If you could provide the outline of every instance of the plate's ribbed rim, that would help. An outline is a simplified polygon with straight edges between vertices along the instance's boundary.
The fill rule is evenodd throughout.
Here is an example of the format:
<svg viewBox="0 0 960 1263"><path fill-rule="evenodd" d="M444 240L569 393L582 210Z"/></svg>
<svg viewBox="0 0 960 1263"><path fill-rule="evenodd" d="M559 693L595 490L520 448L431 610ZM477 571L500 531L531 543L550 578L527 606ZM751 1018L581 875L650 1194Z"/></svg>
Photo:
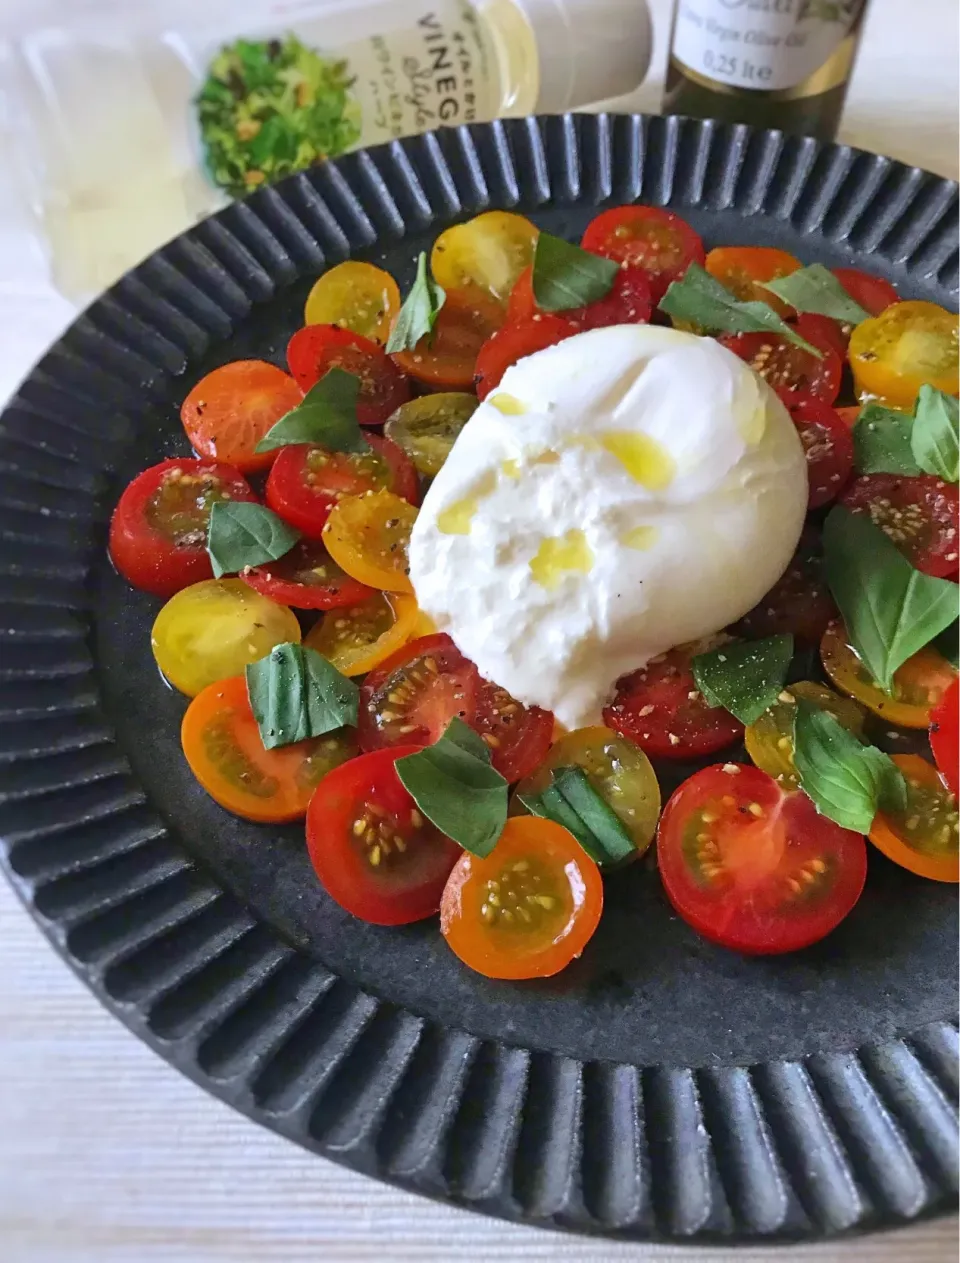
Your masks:
<svg viewBox="0 0 960 1263"><path fill-rule="evenodd" d="M688 120L599 114L513 121L431 134L340 159L232 206L158 251L85 312L24 382L0 423L0 795L8 876L53 943L112 1012L180 1070L253 1118L335 1160L428 1195L541 1226L672 1241L798 1239L896 1224L951 1208L957 1187L957 1027L948 1020L852 1051L743 1067L700 1069L580 1061L511 1046L440 1026L353 987L273 935L182 851L142 792L99 709L88 571L102 540L107 479L135 426L142 396L162 398L169 381L288 283L361 250L490 207L641 201L771 218L890 264L905 283L933 283L946 302L957 293L957 185L888 159L812 140Z"/></svg>

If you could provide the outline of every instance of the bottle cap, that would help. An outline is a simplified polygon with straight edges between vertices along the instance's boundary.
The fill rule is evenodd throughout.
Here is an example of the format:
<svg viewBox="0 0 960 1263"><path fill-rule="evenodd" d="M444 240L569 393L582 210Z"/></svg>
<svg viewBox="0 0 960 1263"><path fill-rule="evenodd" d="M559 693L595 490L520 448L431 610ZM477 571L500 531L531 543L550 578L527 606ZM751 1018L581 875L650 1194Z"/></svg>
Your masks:
<svg viewBox="0 0 960 1263"><path fill-rule="evenodd" d="M536 109L543 113L555 113L633 91L643 82L650 63L652 44L651 22L646 0L515 0L533 31L538 49L540 78Z"/></svg>

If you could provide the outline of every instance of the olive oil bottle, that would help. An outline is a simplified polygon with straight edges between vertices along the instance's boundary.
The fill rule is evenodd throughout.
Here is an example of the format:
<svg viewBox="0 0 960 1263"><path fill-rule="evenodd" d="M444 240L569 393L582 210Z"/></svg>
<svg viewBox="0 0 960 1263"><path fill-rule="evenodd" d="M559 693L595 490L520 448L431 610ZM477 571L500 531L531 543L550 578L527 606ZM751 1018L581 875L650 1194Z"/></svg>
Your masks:
<svg viewBox="0 0 960 1263"><path fill-rule="evenodd" d="M664 101L665 112L739 122L831 139L836 132L860 37L866 0L676 0Z"/></svg>

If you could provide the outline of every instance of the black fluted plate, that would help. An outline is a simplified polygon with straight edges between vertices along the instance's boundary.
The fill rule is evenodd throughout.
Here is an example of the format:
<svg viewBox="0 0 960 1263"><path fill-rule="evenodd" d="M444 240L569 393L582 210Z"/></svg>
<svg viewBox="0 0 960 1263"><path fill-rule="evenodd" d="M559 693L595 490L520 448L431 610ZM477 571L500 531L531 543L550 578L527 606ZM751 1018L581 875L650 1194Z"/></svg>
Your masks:
<svg viewBox="0 0 960 1263"><path fill-rule="evenodd" d="M599 206L638 201L674 206L712 244L771 244L828 264L858 264L893 281L904 295L957 306L957 185L877 156L799 138L683 120L600 115L528 120L441 132L334 161L228 208L158 251L82 315L24 383L0 421L0 778L7 873L54 944L108 1007L170 1062L234 1106L321 1154L415 1190L523 1222L645 1239L801 1239L891 1225L951 1208L956 1193L956 891L912 876L871 851L868 888L852 915L821 945L785 958L745 959L709 945L672 914L648 863L610 880L602 925L581 959L554 981L522 984L489 981L463 969L431 922L389 931L355 921L323 894L307 862L302 826L263 828L226 815L198 787L181 758L177 728L186 702L160 682L147 639L158 602L125 586L105 559L105 523L123 485L143 467L187 449L178 418L179 400L213 366L248 355L282 361L310 284L325 267L350 255L384 264L405 287L438 231L485 208L517 208L551 231L576 238Z"/></svg>

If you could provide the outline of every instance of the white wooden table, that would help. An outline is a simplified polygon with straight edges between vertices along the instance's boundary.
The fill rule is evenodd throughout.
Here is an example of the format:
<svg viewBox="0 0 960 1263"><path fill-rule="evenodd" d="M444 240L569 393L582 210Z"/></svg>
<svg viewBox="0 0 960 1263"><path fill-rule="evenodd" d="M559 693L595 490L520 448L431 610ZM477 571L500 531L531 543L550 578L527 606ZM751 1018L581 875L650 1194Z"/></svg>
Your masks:
<svg viewBox="0 0 960 1263"><path fill-rule="evenodd" d="M721 1263L735 1252L610 1245L524 1229L450 1209L373 1182L303 1152L226 1108L165 1065L107 1015L47 946L10 891L0 880L0 1260L4 1263L344 1263L348 1260L444 1261L549 1260L600 1263L674 1258ZM872 0L864 43L840 138L957 178L957 0ZM0 237L0 400L5 397L73 313L41 279L24 275L21 243ZM842 1245L735 1255L755 1260L796 1258L843 1263L940 1263L957 1258L957 1224L953 1219ZM659 100L670 0L651 0L659 39L649 82L626 103L630 108L655 109ZM29 9L35 21L74 9L74 0L0 0L0 26Z"/></svg>

